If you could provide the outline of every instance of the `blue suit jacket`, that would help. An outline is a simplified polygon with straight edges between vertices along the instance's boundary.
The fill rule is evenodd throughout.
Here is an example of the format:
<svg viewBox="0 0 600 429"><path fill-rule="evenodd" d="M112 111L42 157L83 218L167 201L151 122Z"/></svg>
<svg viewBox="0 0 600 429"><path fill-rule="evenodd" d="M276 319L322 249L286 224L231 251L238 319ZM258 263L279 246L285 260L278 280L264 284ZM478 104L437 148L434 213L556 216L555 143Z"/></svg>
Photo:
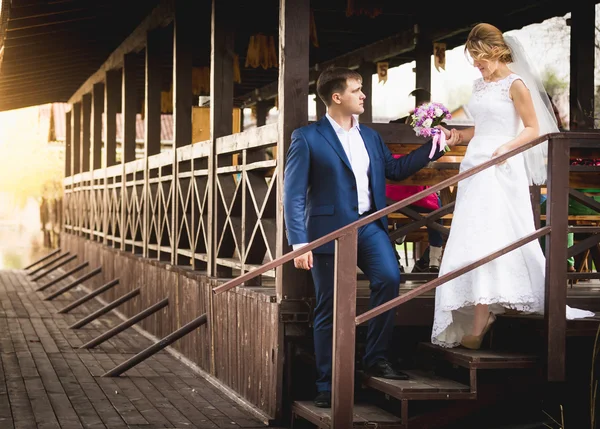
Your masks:
<svg viewBox="0 0 600 429"><path fill-rule="evenodd" d="M292 135L292 142L287 155L284 176L284 214L289 245L311 242L359 219L358 200L355 177L342 145L328 119L324 116L321 120L309 125L295 130ZM385 187L386 179L395 180L402 180L410 176L428 164L431 142L426 143L406 156L395 159L378 133L367 126L360 125L360 133L364 141L370 160L369 182L373 209L379 210L386 207ZM313 250L317 253L334 253L334 241ZM387 216L379 220L387 232ZM436 152L434 160L443 155L443 152Z"/></svg>

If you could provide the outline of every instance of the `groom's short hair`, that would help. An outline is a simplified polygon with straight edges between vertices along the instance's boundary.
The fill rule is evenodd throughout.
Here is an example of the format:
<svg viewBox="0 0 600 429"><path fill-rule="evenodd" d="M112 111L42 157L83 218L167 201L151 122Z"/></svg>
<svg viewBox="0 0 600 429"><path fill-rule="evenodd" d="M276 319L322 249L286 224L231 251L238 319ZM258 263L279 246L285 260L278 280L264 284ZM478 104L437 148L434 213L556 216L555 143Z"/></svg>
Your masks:
<svg viewBox="0 0 600 429"><path fill-rule="evenodd" d="M317 81L316 87L317 93L326 106L330 105L332 101L332 95L337 92L344 92L347 87L347 79L355 79L362 83L362 76L357 72L348 68L342 67L329 67L321 73Z"/></svg>

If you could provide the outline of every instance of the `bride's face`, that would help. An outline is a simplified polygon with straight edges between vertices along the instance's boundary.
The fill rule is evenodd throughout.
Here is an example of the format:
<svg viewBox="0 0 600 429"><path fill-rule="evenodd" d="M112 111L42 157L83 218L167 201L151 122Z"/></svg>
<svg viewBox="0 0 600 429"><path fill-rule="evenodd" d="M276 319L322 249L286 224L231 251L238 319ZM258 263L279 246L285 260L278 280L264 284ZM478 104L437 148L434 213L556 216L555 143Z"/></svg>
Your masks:
<svg viewBox="0 0 600 429"><path fill-rule="evenodd" d="M490 79L497 70L499 66L499 60L478 59L472 58L474 67L478 69L482 75L483 79Z"/></svg>

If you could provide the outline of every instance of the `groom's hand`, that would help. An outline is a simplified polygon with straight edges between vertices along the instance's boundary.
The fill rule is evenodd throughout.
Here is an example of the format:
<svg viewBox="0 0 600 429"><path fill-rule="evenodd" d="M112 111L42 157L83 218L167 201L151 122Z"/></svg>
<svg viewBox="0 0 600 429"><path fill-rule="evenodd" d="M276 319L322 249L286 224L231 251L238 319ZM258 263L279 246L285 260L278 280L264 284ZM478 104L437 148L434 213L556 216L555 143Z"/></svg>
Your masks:
<svg viewBox="0 0 600 429"><path fill-rule="evenodd" d="M308 252L302 255L295 258L294 259L294 263L295 267L299 269L310 270L313 266L313 256L312 251L308 251Z"/></svg>

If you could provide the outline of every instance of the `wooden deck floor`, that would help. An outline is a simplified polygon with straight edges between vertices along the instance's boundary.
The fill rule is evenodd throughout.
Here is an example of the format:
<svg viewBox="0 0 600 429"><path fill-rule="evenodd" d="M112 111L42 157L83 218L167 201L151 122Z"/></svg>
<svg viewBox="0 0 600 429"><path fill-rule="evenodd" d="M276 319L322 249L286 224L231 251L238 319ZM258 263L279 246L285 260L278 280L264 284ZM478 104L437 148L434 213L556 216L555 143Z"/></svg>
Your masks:
<svg viewBox="0 0 600 429"><path fill-rule="evenodd" d="M136 366L120 377L101 377L102 374L150 345L152 341L131 328L91 350L76 348L122 321L115 314L105 315L81 329L74 330L67 327L102 304L92 300L72 314L57 314L56 309L65 305L65 301L44 301L42 293L34 291L36 285L28 280L23 270L0 271L0 429L49 429L105 428L114 429L137 428L255 428L266 426L226 396L223 392L164 350Z"/></svg>

